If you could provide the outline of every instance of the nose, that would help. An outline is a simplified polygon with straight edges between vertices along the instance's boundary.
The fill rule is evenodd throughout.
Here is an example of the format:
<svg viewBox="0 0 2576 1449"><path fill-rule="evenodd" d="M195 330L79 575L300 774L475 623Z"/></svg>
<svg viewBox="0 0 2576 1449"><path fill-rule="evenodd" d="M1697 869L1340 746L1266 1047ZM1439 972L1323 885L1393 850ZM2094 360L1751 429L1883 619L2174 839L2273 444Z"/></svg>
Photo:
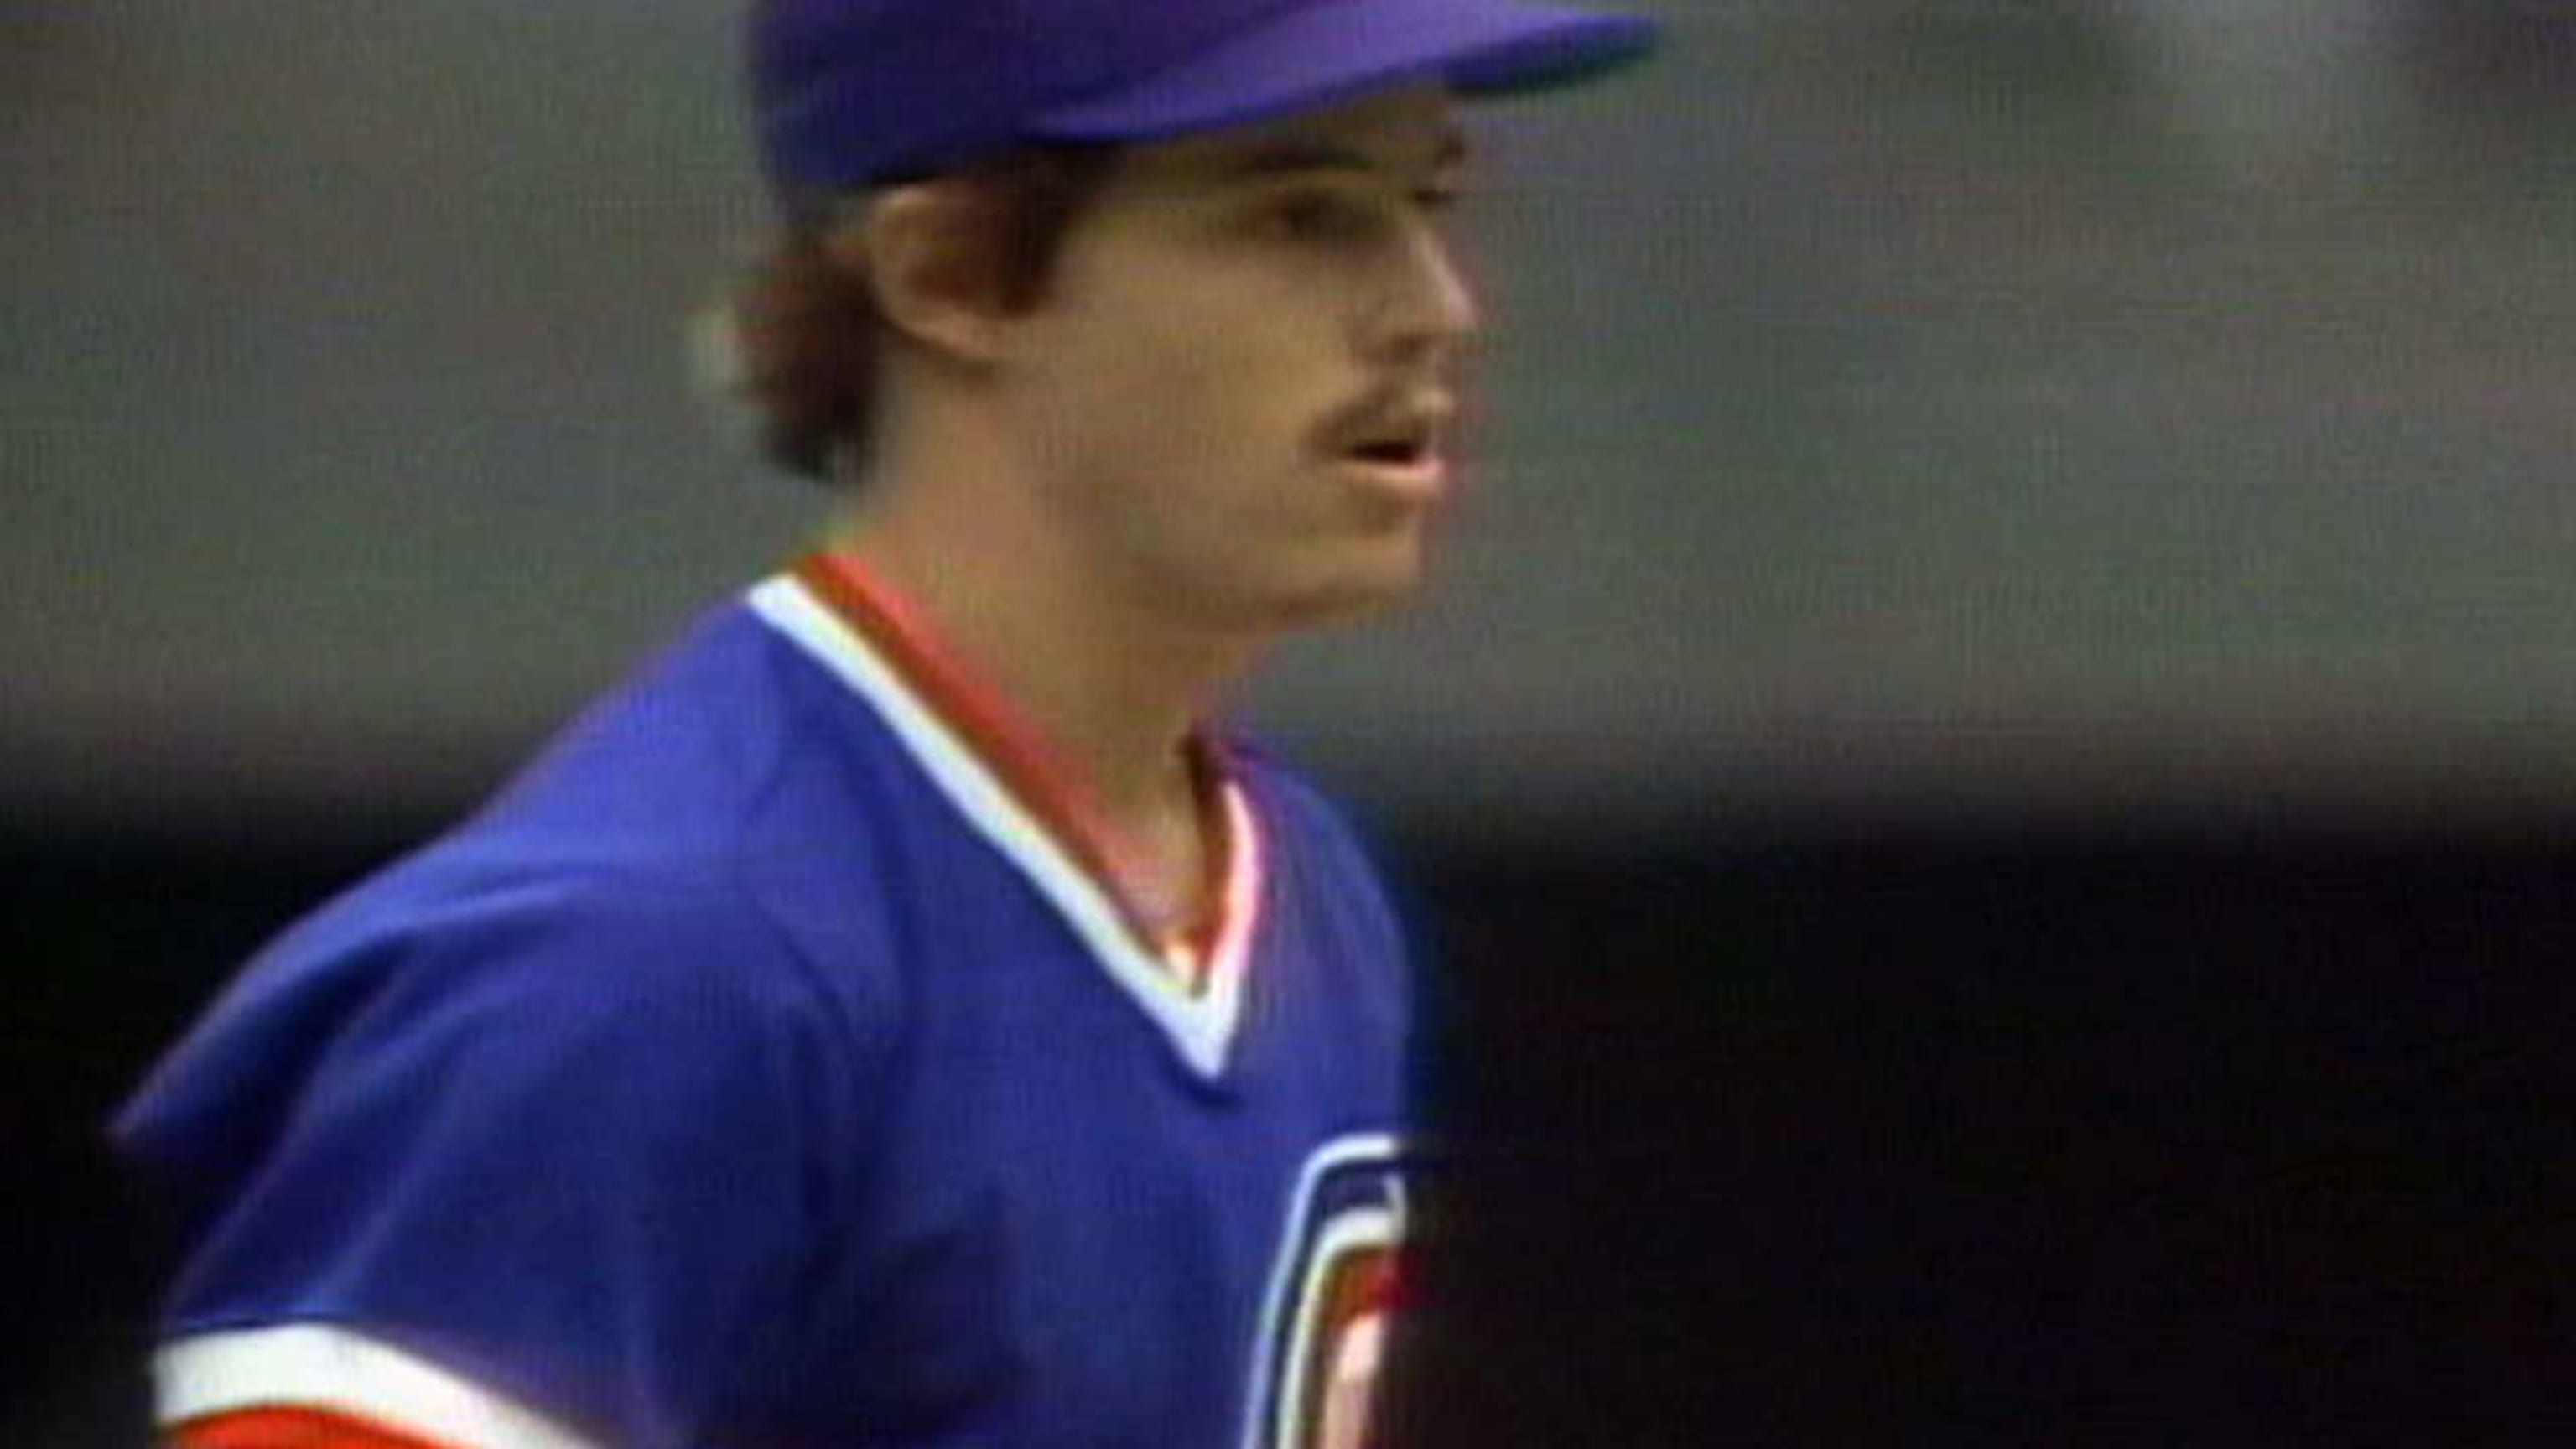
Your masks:
<svg viewBox="0 0 2576 1449"><path fill-rule="evenodd" d="M1483 324L1482 308L1454 242L1439 225L1426 221L1412 229L1388 283L1389 292L1379 320L1379 346L1402 360L1419 358L1440 364L1465 348L1479 333Z"/></svg>

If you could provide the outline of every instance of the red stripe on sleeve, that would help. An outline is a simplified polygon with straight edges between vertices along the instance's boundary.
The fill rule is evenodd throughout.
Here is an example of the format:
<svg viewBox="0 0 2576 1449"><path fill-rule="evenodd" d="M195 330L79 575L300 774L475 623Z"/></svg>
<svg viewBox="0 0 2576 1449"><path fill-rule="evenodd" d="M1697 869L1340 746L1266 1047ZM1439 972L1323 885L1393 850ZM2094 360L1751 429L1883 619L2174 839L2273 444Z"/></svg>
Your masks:
<svg viewBox="0 0 2576 1449"><path fill-rule="evenodd" d="M456 1449L440 1442L411 1435L371 1421L326 1410L295 1407L264 1407L211 1415L184 1422L168 1430L163 1441L167 1449Z"/></svg>

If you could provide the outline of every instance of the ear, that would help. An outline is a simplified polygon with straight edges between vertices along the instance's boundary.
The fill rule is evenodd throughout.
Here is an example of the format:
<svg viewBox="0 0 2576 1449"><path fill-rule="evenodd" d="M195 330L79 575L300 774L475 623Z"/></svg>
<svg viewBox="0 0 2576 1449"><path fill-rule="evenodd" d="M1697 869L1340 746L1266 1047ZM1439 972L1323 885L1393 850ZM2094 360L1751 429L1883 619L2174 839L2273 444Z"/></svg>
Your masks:
<svg viewBox="0 0 2576 1449"><path fill-rule="evenodd" d="M873 198L863 210L826 239L826 250L836 262L867 278L870 293L885 324L914 346L973 367L996 362L1009 315L997 278L989 210L971 186L954 180L936 180L893 188Z"/></svg>

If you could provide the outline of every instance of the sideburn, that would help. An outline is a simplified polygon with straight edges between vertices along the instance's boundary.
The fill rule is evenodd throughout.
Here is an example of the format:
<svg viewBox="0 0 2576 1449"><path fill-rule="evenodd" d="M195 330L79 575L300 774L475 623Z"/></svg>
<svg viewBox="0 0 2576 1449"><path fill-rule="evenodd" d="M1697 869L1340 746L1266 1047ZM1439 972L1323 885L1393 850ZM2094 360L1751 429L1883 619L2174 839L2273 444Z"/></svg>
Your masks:
<svg viewBox="0 0 2576 1449"><path fill-rule="evenodd" d="M1024 311L1043 301L1066 234L1112 175L1120 152L1112 146L1051 146L1017 154L976 177L995 207L986 235L994 239L993 274L998 301L1011 310Z"/></svg>

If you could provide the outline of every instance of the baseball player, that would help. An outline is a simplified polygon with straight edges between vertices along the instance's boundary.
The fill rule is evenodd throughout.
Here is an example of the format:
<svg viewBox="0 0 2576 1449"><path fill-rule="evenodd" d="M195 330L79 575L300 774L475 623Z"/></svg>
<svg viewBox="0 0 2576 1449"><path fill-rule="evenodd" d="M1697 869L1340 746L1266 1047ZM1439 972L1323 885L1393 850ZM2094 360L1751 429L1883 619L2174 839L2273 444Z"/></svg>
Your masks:
<svg viewBox="0 0 2576 1449"><path fill-rule="evenodd" d="M1439 215L1463 179L1457 100L1595 75L1648 49L1646 22L1495 0L769 0L749 18L756 130L788 234L736 307L747 384L776 457L825 483L831 518L815 553L718 610L572 727L477 816L294 927L249 967L125 1109L117 1131L164 1201L181 1250L155 1367L160 1419L186 1449L652 1446L1359 1446L1401 1291L1411 994L1388 904L1350 835L1306 784L1209 723L1216 695L1274 638L1403 596L1450 477L1456 361L1479 321Z"/></svg>

